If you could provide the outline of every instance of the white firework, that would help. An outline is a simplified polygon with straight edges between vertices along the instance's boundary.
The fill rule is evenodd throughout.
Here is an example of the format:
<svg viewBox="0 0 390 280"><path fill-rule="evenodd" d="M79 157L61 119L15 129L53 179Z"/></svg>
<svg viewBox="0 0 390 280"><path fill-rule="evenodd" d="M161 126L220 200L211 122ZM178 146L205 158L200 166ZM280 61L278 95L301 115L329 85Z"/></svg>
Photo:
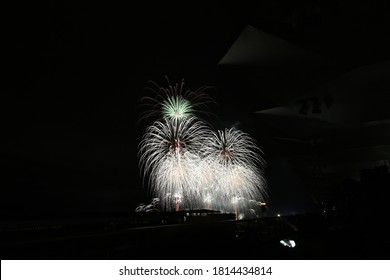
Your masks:
<svg viewBox="0 0 390 280"><path fill-rule="evenodd" d="M239 209L246 209L248 200L266 200L267 197L266 182L263 175L263 170L265 166L265 162L261 155L262 153L255 141L250 135L234 128L214 132L212 137L207 139L206 143L203 147L202 152L204 160L213 172L212 186L209 190L214 201L213 207L220 210L228 212L236 211Z"/></svg>
<svg viewBox="0 0 390 280"><path fill-rule="evenodd" d="M141 141L139 147L140 165L144 178L148 178L148 183L151 193L161 198L165 210L169 210L172 206L174 202L174 195L179 193L182 197L180 203L184 206L192 208L192 205L196 205L199 189L200 166L201 158L198 153L201 149L203 144L210 134L210 129L201 121L193 117L173 120L165 118L161 121L157 121L152 125L147 128Z"/></svg>
<svg viewBox="0 0 390 280"><path fill-rule="evenodd" d="M151 194L160 198L162 210L169 211L173 210L207 208L227 212L235 212L238 216L253 211L253 202L267 200L266 182L263 175L263 170L265 163L262 157L262 152L250 135L234 128L222 130L212 131L209 125L197 118L194 114L204 113L203 108L213 101L202 92L208 87L202 87L195 92L183 90L184 82L171 86L168 80L169 88L163 88L152 82L157 90L152 89L157 97L146 97L148 109L144 111L143 118L154 117L158 118L146 128L139 146L139 161L142 174Z"/></svg>

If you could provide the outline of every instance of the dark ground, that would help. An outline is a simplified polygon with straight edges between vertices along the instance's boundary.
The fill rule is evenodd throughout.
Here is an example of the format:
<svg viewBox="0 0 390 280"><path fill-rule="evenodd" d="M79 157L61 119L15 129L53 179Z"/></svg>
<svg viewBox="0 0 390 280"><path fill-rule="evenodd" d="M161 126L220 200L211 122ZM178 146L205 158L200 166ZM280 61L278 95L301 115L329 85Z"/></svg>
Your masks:
<svg viewBox="0 0 390 280"><path fill-rule="evenodd" d="M390 255L390 243L387 238L390 231L382 219L340 219L334 216L326 216L319 213L315 214L261 219L214 221L210 218L182 221L177 213L164 214L160 213L145 213L131 217L116 217L72 219L63 219L55 222L47 221L3 224L0 247L1 251L0 259L90 259L94 260L105 259L222 259L294 259L303 260L310 259L327 260L342 259L361 260L388 259ZM293 248L285 247L279 242L284 239L294 240L297 245Z"/></svg>

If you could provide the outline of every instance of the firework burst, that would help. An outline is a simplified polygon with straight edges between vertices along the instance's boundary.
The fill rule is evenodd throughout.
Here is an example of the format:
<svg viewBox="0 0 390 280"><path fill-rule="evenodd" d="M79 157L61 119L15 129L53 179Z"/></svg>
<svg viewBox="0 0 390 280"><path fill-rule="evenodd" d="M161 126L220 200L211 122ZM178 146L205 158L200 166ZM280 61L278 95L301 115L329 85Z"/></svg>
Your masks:
<svg viewBox="0 0 390 280"><path fill-rule="evenodd" d="M181 202L182 205L191 208L192 203L198 195L198 187L199 170L201 158L198 152L202 149L202 144L210 136L210 131L206 125L201 121L194 117L173 120L165 118L161 121L157 121L146 129L143 138L140 143L139 150L141 169L145 178L148 178L148 183L151 193L162 198L164 209L170 209L174 196L178 194L182 197Z"/></svg>
<svg viewBox="0 0 390 280"><path fill-rule="evenodd" d="M139 148L140 169L151 194L159 198L163 209L167 211L174 209L178 210L182 208L189 209L209 208L226 212L244 213L252 210L250 204L259 200L263 201L267 199L266 183L263 176L263 170L265 163L262 157L262 153L255 141L250 135L234 128L222 130L213 131L210 125L196 116L212 100L203 93L204 86L195 92L183 90L184 82L171 86L168 80L169 88L163 88L151 83L159 90L152 90L158 94L156 98L146 97L147 109L143 114L143 118L156 117L155 121L145 129Z"/></svg>
<svg viewBox="0 0 390 280"><path fill-rule="evenodd" d="M191 117L195 115L200 116L213 116L207 109L211 104L215 104L214 100L205 92L212 87L204 86L200 87L194 91L184 89L185 84L184 79L179 83L172 85L167 77L166 78L169 87L165 88L152 81L148 82L149 86L145 87L145 91L152 94L143 97L140 101L140 105L138 108L141 112L139 121L148 121L151 119L167 118L171 120L176 120Z"/></svg>
<svg viewBox="0 0 390 280"><path fill-rule="evenodd" d="M228 212L236 211L240 208L247 209L247 202L254 200L265 200L267 196L266 183L262 173L265 166L265 162L261 156L262 152L252 137L248 134L234 128L222 130L212 133L212 137L208 138L202 150L203 157L209 168L213 172L211 184L212 188L208 188L208 192L211 193L211 197L218 198L213 200L213 208Z"/></svg>

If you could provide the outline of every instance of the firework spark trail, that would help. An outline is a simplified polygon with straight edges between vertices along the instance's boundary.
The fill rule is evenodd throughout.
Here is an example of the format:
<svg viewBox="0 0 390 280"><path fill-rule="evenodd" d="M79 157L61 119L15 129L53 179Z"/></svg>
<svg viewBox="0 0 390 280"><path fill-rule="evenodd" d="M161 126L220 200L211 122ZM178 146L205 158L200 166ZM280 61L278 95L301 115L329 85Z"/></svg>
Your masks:
<svg viewBox="0 0 390 280"><path fill-rule="evenodd" d="M199 168L201 159L198 153L206 139L209 138L210 132L209 128L201 121L194 117L190 117L173 121L165 117L162 121L157 121L146 129L143 138L140 143L139 149L141 169L145 178L149 176L149 188L153 194L160 196L166 209L170 207L172 196L177 193L182 195L184 205L193 205L189 202L195 201L198 196L198 188Z"/></svg>
<svg viewBox="0 0 390 280"><path fill-rule="evenodd" d="M208 163L210 170L213 170L213 188L210 190L214 208L231 213L233 209L240 202L241 204L246 201L255 200L265 200L267 195L266 184L262 173L265 163L261 155L261 151L253 139L248 134L234 128L222 130L215 133L208 139L202 149L204 160Z"/></svg>
<svg viewBox="0 0 390 280"><path fill-rule="evenodd" d="M165 194L163 197L164 208L167 209L174 205L176 200L179 200L180 206L188 209L192 209L196 208L196 201L199 196L198 192L197 183L198 174L194 174L198 168L199 156L187 152L182 153L184 154L169 154L156 168L156 172L152 175L154 175L153 185L157 188L156 191L157 194Z"/></svg>

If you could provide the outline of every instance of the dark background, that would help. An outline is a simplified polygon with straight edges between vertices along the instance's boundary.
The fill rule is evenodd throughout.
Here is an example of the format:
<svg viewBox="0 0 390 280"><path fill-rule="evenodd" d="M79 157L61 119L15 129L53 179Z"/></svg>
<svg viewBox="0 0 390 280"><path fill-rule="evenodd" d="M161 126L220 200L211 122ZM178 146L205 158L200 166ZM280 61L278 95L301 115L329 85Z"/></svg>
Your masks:
<svg viewBox="0 0 390 280"><path fill-rule="evenodd" d="M313 184L313 174L303 170L308 164L315 169L308 157L333 151L337 155L339 147L350 148L364 135L379 139L386 134L386 127L367 132L360 127L360 122L348 123L334 134L313 134L306 121L300 125L285 119L279 128L254 116L253 112L285 105L301 96L305 96L324 83L360 67L386 61L389 57L389 4L385 1L280 1L258 1L254 4L236 3L179 4L173 5L130 1L126 4L113 2L99 3L84 1L58 1L48 4L9 5L3 8L2 38L3 52L1 94L1 167L2 171L1 202L1 214L5 219L50 218L131 213L139 203L146 203L150 199L142 185L138 167L137 148L143 127L137 125L137 106L148 80L152 80L163 86L167 86L166 75L172 84L185 80L187 89L194 90L204 85L213 86L209 93L219 105L212 110L220 117L217 127L236 125L252 135L263 149L268 166L266 172L273 211L287 214L318 209L324 201L335 201L342 182L350 178L351 165L343 165L346 157L329 159L328 164L338 166L337 175ZM239 63L232 67L219 64L247 25L322 56L327 68L315 63L303 71L290 67L285 73L274 70L285 66L285 61L271 62L259 71L259 64L248 67ZM278 142L275 137L296 137L300 141L325 141L325 146L312 149ZM365 113L378 112L374 106L353 116L364 119ZM376 162L388 160L387 150L380 150ZM387 120L386 109L380 116L368 121ZM294 93L284 100L283 93L275 99L276 93L289 91ZM388 104L381 94L377 94L378 104ZM371 164L354 166L353 172L358 172ZM359 154L347 162L364 161ZM363 189L363 199L374 190ZM364 93L369 101L371 86ZM344 129L354 129L354 137ZM345 110L341 117L349 116L349 111ZM386 80L380 86L386 90Z"/></svg>

